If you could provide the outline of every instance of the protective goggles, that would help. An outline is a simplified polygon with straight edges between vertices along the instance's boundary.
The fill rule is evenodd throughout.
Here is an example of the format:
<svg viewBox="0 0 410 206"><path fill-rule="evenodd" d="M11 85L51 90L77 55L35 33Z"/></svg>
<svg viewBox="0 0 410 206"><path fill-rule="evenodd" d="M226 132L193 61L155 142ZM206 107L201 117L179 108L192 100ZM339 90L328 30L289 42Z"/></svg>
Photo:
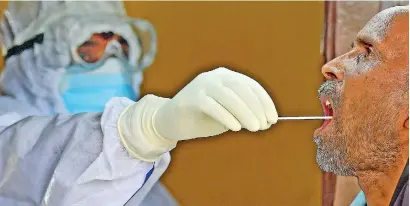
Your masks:
<svg viewBox="0 0 410 206"><path fill-rule="evenodd" d="M81 60L87 63L96 63L104 59L113 55L124 59L128 59L129 51L129 45L127 41L122 37L112 32L102 32L104 33L93 34L90 39L86 41L78 47L77 51L76 51Z"/></svg>
<svg viewBox="0 0 410 206"><path fill-rule="evenodd" d="M13 33L12 25L7 21L2 22L2 29L3 33L0 37L3 41L3 51L8 51L5 54L5 60L13 56L17 56L24 51L28 49L33 49L46 67L64 68L70 65L84 65L87 67L98 65L107 58L114 56L126 60L133 70L142 71L152 64L156 54L157 48L157 38L155 30L151 23L144 19L132 18L120 15L103 12L85 15L74 13L60 14L36 21L31 26L17 34Z"/></svg>
<svg viewBox="0 0 410 206"><path fill-rule="evenodd" d="M130 46L127 41L121 36L112 32L104 32L92 34L92 36L77 48L73 53L75 63L82 65L87 68L90 69L97 67L108 58L112 57L116 57L121 59L124 61L129 61L129 52ZM41 34L28 41L27 41L21 45L16 46L9 49L5 58L7 59L11 56L19 54L25 50L33 47L35 43L42 44L44 35Z"/></svg>
<svg viewBox="0 0 410 206"><path fill-rule="evenodd" d="M78 64L80 64L88 68L94 68L99 65L107 59L111 57L115 57L119 58L125 62L130 62L129 49L130 45L124 38L119 35L112 32L103 32L94 34L74 51L73 52L73 56L77 57L76 59Z"/></svg>

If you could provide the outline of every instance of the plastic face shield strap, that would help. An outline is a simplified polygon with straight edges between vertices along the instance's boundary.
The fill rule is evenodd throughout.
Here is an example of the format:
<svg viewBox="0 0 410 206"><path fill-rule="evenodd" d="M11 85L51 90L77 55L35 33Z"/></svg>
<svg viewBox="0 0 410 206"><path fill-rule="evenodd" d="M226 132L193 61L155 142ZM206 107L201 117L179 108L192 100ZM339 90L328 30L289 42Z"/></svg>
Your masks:
<svg viewBox="0 0 410 206"><path fill-rule="evenodd" d="M70 113L91 112L102 112L106 103L113 97L126 97L133 100L137 98L135 92L132 87L132 68L128 61L128 45L126 41L119 36L110 32L105 33L94 34L91 38L80 46L77 51L83 62L72 65L68 67L66 72L63 76L60 86L60 91L66 107Z"/></svg>

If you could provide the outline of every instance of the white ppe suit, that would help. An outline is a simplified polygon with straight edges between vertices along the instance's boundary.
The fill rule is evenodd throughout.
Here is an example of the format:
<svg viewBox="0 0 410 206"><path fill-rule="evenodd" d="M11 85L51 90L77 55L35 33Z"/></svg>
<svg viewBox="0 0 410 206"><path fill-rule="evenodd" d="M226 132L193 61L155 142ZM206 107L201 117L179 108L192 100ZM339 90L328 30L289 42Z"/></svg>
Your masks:
<svg viewBox="0 0 410 206"><path fill-rule="evenodd" d="M222 68L201 74L171 99L148 95L144 97L136 103L126 98L113 98L106 104L103 112L72 114L67 113L57 90L59 79L70 62L70 58L75 59L70 52L80 41L72 41L72 30L90 28L91 33L101 31L96 25L105 24L111 20L98 21L99 16L93 16L88 12L86 16L78 15L61 16L65 18L78 18L74 20L63 20L58 18L43 25L48 25L35 32L22 32L33 35L27 38L13 35L21 31L10 22L2 22L2 32L4 36L6 49L10 49L14 45L19 45L39 33L44 33L44 40L23 51L8 58L1 82L4 95L0 97L0 205L16 205L20 206L43 205L57 206L74 205L171 205L176 204L162 187L156 183L170 162L169 151L175 147L178 141L218 135L229 130L237 131L243 128L254 131L267 129L277 121L278 116L273 102L266 91L254 80L244 75ZM43 5L42 9L50 8L56 11L56 5L76 8L77 2L51 2ZM90 27L80 27L81 19L95 19L94 25L88 20ZM148 54L141 59L142 64L149 64L153 57ZM87 12L83 5L71 11L79 14ZM121 28L118 17L113 30ZM88 6L95 7L94 2L80 2ZM104 2L103 4L112 4L118 6L116 2ZM111 8L105 5L102 10ZM39 28L30 25L26 28ZM104 18L110 15L99 15ZM69 29L61 31L61 27ZM123 21L130 21L124 17Z"/></svg>
<svg viewBox="0 0 410 206"><path fill-rule="evenodd" d="M72 56L72 50L93 33L108 30L114 30L126 37L130 44L137 44L131 33L127 31L127 24L132 24L138 29L151 35L151 45L147 45L149 51L142 55L142 51L132 49L130 56L141 56L140 62L134 62L141 70L151 64L155 55L156 45L155 31L146 20L126 18L122 2L39 2L31 1L29 2L10 2L1 23L3 54L16 45L21 45L39 35L44 33L43 42L34 43L32 47L10 57L5 62L5 67L1 76L0 117L0 205L40 205L43 200L50 205L125 205L138 205L153 186L151 191L143 202L145 206L162 205L176 205L175 201L160 183L156 182L169 164L170 158L168 153L155 163L146 163L130 158L124 148L119 143L117 135L109 135L105 133L115 133L115 114L122 110L125 101L113 101L103 115L99 113L92 114L62 115L67 113L57 90L59 81ZM133 79L133 86L138 95L142 77L142 71L135 71ZM151 174L149 181L141 188L145 179ZM129 48L142 48L138 45ZM53 116L50 114L63 114Z"/></svg>

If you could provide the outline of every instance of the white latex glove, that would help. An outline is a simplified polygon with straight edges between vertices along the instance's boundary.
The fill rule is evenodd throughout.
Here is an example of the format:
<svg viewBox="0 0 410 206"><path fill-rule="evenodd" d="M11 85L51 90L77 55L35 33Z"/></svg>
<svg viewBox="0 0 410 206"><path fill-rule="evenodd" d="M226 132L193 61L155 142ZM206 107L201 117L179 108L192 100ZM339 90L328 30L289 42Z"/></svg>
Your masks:
<svg viewBox="0 0 410 206"><path fill-rule="evenodd" d="M252 131L264 130L270 127L270 125L277 122L278 116L276 109L272 100L268 94L258 82L242 74L223 68L219 68L212 71L203 73L199 75L179 92L178 94L160 108L158 110L154 118L154 124L156 129L161 136L167 139L176 140L183 140L217 135L229 130L238 131L242 128Z"/></svg>
<svg viewBox="0 0 410 206"><path fill-rule="evenodd" d="M199 75L179 92L176 96L171 99L163 98L152 95L148 95L143 98L137 103L131 106L120 118L119 124L120 136L126 148L137 157L141 159L154 161L159 155L173 149L176 145L177 141L203 137L215 136L229 130L238 131L242 128L252 131L265 130L277 122L278 116L274 103L268 94L258 82L242 74L223 68L219 68L212 71L203 73ZM144 137L147 139L141 140L137 137Z"/></svg>

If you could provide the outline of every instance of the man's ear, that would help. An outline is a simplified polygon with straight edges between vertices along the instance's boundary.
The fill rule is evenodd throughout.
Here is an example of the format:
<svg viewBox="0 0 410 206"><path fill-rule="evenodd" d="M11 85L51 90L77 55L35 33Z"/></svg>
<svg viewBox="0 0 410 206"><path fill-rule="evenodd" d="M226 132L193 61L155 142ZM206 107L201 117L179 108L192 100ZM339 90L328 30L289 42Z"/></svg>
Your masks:
<svg viewBox="0 0 410 206"><path fill-rule="evenodd" d="M409 128L409 113L410 115L409 110L409 108L407 107L408 108L403 108L403 110L401 111L406 112L401 115L404 115L400 117L403 118L405 118L405 120L403 125L404 129L405 127L408 132Z"/></svg>

